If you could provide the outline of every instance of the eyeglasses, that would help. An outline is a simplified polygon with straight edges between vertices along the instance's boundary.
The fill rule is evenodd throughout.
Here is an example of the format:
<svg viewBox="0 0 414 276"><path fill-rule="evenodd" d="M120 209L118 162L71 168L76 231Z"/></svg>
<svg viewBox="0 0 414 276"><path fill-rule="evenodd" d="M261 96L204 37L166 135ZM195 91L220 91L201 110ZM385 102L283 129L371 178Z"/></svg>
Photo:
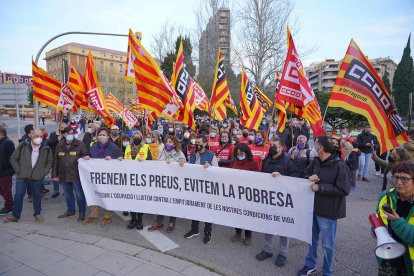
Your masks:
<svg viewBox="0 0 414 276"><path fill-rule="evenodd" d="M406 183L411 179L413 178L403 176L399 176L393 175L392 178L395 183L399 183L398 182L400 179L401 183L405 184Z"/></svg>

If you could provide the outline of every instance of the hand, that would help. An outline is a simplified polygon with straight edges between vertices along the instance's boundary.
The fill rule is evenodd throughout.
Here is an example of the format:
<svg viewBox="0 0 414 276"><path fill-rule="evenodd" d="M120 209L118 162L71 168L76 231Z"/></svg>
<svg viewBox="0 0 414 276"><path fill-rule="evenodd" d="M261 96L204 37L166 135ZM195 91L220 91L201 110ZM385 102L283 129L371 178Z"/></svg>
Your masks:
<svg viewBox="0 0 414 276"><path fill-rule="evenodd" d="M84 156L83 159L86 160L90 160L90 156Z"/></svg>
<svg viewBox="0 0 414 276"><path fill-rule="evenodd" d="M310 175L309 180L313 182L317 182L320 181L319 177L315 174L311 176Z"/></svg>
<svg viewBox="0 0 414 276"><path fill-rule="evenodd" d="M278 172L272 172L271 176L272 174L272 177L276 177L282 175Z"/></svg>
<svg viewBox="0 0 414 276"><path fill-rule="evenodd" d="M311 187L312 191L315 192L319 191L319 185L314 182L312 182Z"/></svg>
<svg viewBox="0 0 414 276"><path fill-rule="evenodd" d="M106 160L111 160L111 157L109 156L107 156L103 159Z"/></svg>
<svg viewBox="0 0 414 276"><path fill-rule="evenodd" d="M52 181L59 181L59 178L58 177L54 177L53 179L52 177Z"/></svg>
<svg viewBox="0 0 414 276"><path fill-rule="evenodd" d="M395 221L399 219L400 218L398 214L394 211L396 210L391 210L393 211L392 214L387 212L383 210L385 215L386 215L387 219L391 221Z"/></svg>
<svg viewBox="0 0 414 276"><path fill-rule="evenodd" d="M139 158L138 159L139 162L143 161L143 158L141 157Z"/></svg>
<svg viewBox="0 0 414 276"><path fill-rule="evenodd" d="M179 162L179 166L182 167L184 166L185 161L182 159L180 159Z"/></svg>
<svg viewBox="0 0 414 276"><path fill-rule="evenodd" d="M264 160L266 156L267 155L263 152L260 157L261 160Z"/></svg>
<svg viewBox="0 0 414 276"><path fill-rule="evenodd" d="M118 157L117 160L122 161L124 159L122 157Z"/></svg>
<svg viewBox="0 0 414 276"><path fill-rule="evenodd" d="M202 166L206 169L210 167L210 164L207 162Z"/></svg>

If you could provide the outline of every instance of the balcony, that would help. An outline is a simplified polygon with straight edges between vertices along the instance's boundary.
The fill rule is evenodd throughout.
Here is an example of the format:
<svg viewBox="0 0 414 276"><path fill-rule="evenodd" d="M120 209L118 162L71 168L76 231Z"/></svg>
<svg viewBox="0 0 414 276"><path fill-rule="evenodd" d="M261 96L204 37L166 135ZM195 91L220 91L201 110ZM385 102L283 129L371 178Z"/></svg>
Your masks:
<svg viewBox="0 0 414 276"><path fill-rule="evenodd" d="M322 80L335 80L337 77L337 75L323 75L322 78Z"/></svg>

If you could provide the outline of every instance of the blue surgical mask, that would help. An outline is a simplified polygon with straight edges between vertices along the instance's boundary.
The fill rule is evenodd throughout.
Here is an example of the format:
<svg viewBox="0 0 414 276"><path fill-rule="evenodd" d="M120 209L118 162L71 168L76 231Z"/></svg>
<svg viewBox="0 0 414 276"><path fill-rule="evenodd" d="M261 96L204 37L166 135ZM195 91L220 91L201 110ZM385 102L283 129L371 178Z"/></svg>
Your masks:
<svg viewBox="0 0 414 276"><path fill-rule="evenodd" d="M247 157L245 156L237 156L237 158L241 161L245 159Z"/></svg>
<svg viewBox="0 0 414 276"><path fill-rule="evenodd" d="M216 134L217 133L214 132L210 133L210 137L213 138L217 137L216 136Z"/></svg>
<svg viewBox="0 0 414 276"><path fill-rule="evenodd" d="M74 140L74 135L67 135L66 137L66 141L71 142Z"/></svg>
<svg viewBox="0 0 414 276"><path fill-rule="evenodd" d="M152 143L152 139L150 138L146 138L146 142L147 144L151 144Z"/></svg>

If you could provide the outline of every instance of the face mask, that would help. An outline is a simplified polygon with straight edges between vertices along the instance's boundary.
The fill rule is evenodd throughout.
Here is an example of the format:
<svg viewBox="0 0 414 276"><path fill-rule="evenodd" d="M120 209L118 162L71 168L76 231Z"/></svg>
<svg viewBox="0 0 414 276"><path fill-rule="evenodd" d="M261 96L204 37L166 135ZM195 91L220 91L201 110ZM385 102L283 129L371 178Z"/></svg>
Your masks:
<svg viewBox="0 0 414 276"><path fill-rule="evenodd" d="M190 135L187 131L185 134L184 132L184 138L187 139L191 136Z"/></svg>
<svg viewBox="0 0 414 276"><path fill-rule="evenodd" d="M142 139L137 137L138 138L134 138L133 141L133 143L136 145L140 145L142 141Z"/></svg>
<svg viewBox="0 0 414 276"><path fill-rule="evenodd" d="M115 136L119 135L119 131L115 130L117 131L111 131L111 135L114 136Z"/></svg>
<svg viewBox="0 0 414 276"><path fill-rule="evenodd" d="M123 144L124 148L125 147L129 146L130 143L128 141L124 141Z"/></svg>
<svg viewBox="0 0 414 276"><path fill-rule="evenodd" d="M38 137L39 138L35 138L33 141L36 145L40 145L42 141L42 138Z"/></svg>
<svg viewBox="0 0 414 276"><path fill-rule="evenodd" d="M146 138L146 142L147 144L151 144L152 143L152 139L150 138Z"/></svg>
<svg viewBox="0 0 414 276"><path fill-rule="evenodd" d="M236 135L236 136L239 140L242 136L243 135Z"/></svg>
<svg viewBox="0 0 414 276"><path fill-rule="evenodd" d="M223 128L227 128L228 125L227 124L223 124L222 126Z"/></svg>
<svg viewBox="0 0 414 276"><path fill-rule="evenodd" d="M210 137L213 138L217 137L216 136L216 133L212 132L211 134L210 132Z"/></svg>
<svg viewBox="0 0 414 276"><path fill-rule="evenodd" d="M92 133L92 129L90 128L88 128L87 131L88 133Z"/></svg>
<svg viewBox="0 0 414 276"><path fill-rule="evenodd" d="M174 129L173 128L169 128L169 132L172 133L174 132Z"/></svg>
<svg viewBox="0 0 414 276"><path fill-rule="evenodd" d="M173 150L175 147L174 145L167 145L169 144L165 145L166 150L169 151Z"/></svg>
<svg viewBox="0 0 414 276"><path fill-rule="evenodd" d="M297 142L296 144L297 148L302 149L305 145L305 144L301 142Z"/></svg>
<svg viewBox="0 0 414 276"><path fill-rule="evenodd" d="M233 135L237 135L238 131L236 130L234 130L233 133Z"/></svg>
<svg viewBox="0 0 414 276"><path fill-rule="evenodd" d="M203 150L204 148L204 146L202 145L196 145L196 150L197 152Z"/></svg>
<svg viewBox="0 0 414 276"><path fill-rule="evenodd" d="M248 133L243 133L243 137L246 138L248 137Z"/></svg>
<svg viewBox="0 0 414 276"><path fill-rule="evenodd" d="M71 142L74 140L74 135L67 135L66 137L66 141Z"/></svg>
<svg viewBox="0 0 414 276"><path fill-rule="evenodd" d="M255 139L255 143L258 144L262 142L263 140L264 139L260 137L256 137Z"/></svg>
<svg viewBox="0 0 414 276"><path fill-rule="evenodd" d="M271 146L269 149L269 156L273 156L277 154L277 147L275 146Z"/></svg>
<svg viewBox="0 0 414 276"><path fill-rule="evenodd" d="M343 139L344 138L347 138L347 135L346 134L342 134Z"/></svg>
<svg viewBox="0 0 414 276"><path fill-rule="evenodd" d="M251 135L249 137L248 135L248 140L251 141L253 141L255 138L255 136Z"/></svg>
<svg viewBox="0 0 414 276"><path fill-rule="evenodd" d="M266 122L264 121L261 123L264 125L266 125Z"/></svg>
<svg viewBox="0 0 414 276"><path fill-rule="evenodd" d="M195 143L195 139L192 139L191 138L190 143L194 145Z"/></svg>
<svg viewBox="0 0 414 276"><path fill-rule="evenodd" d="M243 156L237 156L237 158L241 161L245 159L247 157Z"/></svg>
<svg viewBox="0 0 414 276"><path fill-rule="evenodd" d="M229 139L227 138L222 138L221 141L223 143L228 143Z"/></svg>
<svg viewBox="0 0 414 276"><path fill-rule="evenodd" d="M106 136L98 136L98 141L101 143L106 143L108 141L108 137Z"/></svg>
<svg viewBox="0 0 414 276"><path fill-rule="evenodd" d="M316 149L315 150L318 155L319 155L322 150L323 149L319 146L314 148Z"/></svg>
<svg viewBox="0 0 414 276"><path fill-rule="evenodd" d="M179 130L180 132L180 128L176 128L177 133Z"/></svg>
<svg viewBox="0 0 414 276"><path fill-rule="evenodd" d="M233 144L236 144L236 142L237 141L233 140L232 139L231 144L235 145Z"/></svg>

